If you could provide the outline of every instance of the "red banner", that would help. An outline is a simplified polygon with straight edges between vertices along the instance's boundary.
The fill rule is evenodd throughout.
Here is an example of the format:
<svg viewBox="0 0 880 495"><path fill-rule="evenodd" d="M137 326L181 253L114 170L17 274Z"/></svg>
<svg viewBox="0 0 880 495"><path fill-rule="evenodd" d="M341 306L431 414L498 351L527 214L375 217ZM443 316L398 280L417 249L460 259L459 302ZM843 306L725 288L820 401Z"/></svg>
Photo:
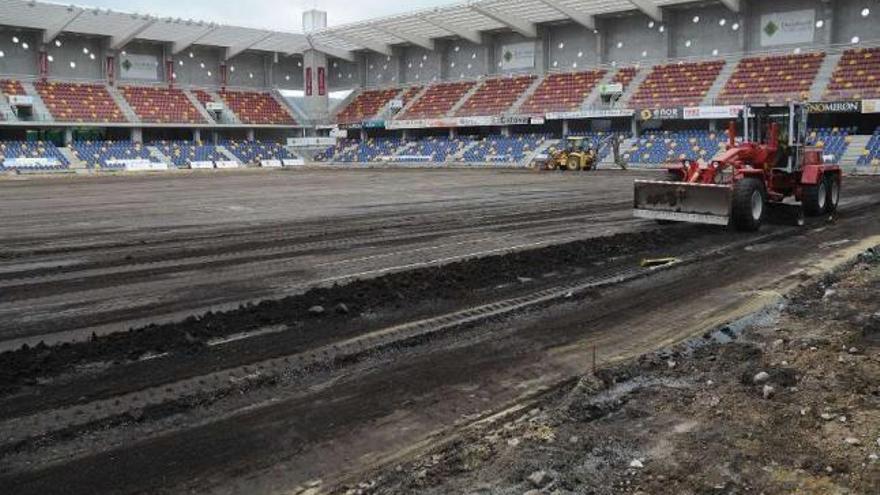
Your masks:
<svg viewBox="0 0 880 495"><path fill-rule="evenodd" d="M305 91L306 96L312 96L313 92L312 69L311 67L307 67L305 73L306 86Z"/></svg>
<svg viewBox="0 0 880 495"><path fill-rule="evenodd" d="M49 69L48 54L45 50L41 50L39 54L38 63L38 67L39 71L40 79L45 80L47 79L49 74Z"/></svg>
<svg viewBox="0 0 880 495"><path fill-rule="evenodd" d="M115 56L106 56L106 67L107 79L110 86L113 86L115 83L116 71L115 60Z"/></svg>
<svg viewBox="0 0 880 495"><path fill-rule="evenodd" d="M326 96L326 67L319 67L317 72L318 78L318 92L319 96Z"/></svg>

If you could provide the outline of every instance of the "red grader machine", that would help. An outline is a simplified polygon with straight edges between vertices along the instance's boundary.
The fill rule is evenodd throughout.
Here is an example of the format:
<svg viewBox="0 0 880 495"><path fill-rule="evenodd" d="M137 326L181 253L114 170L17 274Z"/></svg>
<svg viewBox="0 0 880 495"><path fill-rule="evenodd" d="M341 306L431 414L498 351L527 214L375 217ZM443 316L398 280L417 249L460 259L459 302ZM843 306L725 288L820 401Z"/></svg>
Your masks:
<svg viewBox="0 0 880 495"><path fill-rule="evenodd" d="M808 108L799 102L784 106L746 106L742 113L744 139L738 143L736 137L736 122L730 122L728 149L707 163L686 160L668 167L666 181L635 181L634 213L636 217L656 220L660 222L688 222L730 226L743 231L754 231L760 228L771 208L795 210L798 225L802 225L804 216L816 216L833 213L839 204L842 173L839 165L825 164L821 149L806 147Z"/></svg>

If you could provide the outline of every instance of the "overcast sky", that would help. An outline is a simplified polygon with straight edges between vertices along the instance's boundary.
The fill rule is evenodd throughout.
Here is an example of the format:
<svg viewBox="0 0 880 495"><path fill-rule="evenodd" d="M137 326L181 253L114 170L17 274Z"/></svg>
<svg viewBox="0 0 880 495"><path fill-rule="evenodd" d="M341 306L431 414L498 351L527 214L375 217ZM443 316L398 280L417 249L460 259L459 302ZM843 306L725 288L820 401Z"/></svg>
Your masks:
<svg viewBox="0 0 880 495"><path fill-rule="evenodd" d="M301 32L301 14L305 9L318 8L328 12L328 22L330 26L339 25L382 16L391 15L434 6L460 3L462 0L84 0L80 1L72 0L74 4L91 7L109 8L116 11L176 17L187 19L221 22L225 24ZM68 3L63 0L55 0L56 3Z"/></svg>

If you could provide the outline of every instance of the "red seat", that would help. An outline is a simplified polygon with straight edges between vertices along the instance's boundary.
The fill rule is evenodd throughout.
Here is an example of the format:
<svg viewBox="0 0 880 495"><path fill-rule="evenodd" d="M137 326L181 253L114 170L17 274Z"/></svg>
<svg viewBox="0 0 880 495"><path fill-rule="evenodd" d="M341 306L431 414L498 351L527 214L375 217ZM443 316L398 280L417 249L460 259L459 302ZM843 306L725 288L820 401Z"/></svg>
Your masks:
<svg viewBox="0 0 880 495"><path fill-rule="evenodd" d="M635 107L692 106L701 104L707 93L718 77L725 64L724 60L692 63L679 63L655 66L630 100L630 106Z"/></svg>
<svg viewBox="0 0 880 495"><path fill-rule="evenodd" d="M719 99L722 104L755 103L782 103L795 100L803 100L809 98L811 88L824 58L825 53L808 53L777 56L751 57L742 59L721 93Z"/></svg>
<svg viewBox="0 0 880 495"><path fill-rule="evenodd" d="M475 86L476 82L454 82L452 83L440 83L432 86L419 98L412 105L401 117L409 119L434 118L446 116L455 104L469 91Z"/></svg>
<svg viewBox="0 0 880 495"><path fill-rule="evenodd" d="M229 109L233 111L243 123L261 125L297 125L292 116L271 94L264 92L237 91L222 90L218 93Z"/></svg>
<svg viewBox="0 0 880 495"><path fill-rule="evenodd" d="M494 116L504 114L521 96L538 77L534 75L489 79L483 82L477 91L468 98L456 112L456 116Z"/></svg>
<svg viewBox="0 0 880 495"><path fill-rule="evenodd" d="M57 121L64 122L87 123L122 123L127 122L122 112L103 84L94 84L40 81L35 84L36 89L49 111Z"/></svg>
<svg viewBox="0 0 880 495"><path fill-rule="evenodd" d="M181 90L174 88L125 86L120 88L123 95L143 123L173 123L202 124L206 122L198 110Z"/></svg>

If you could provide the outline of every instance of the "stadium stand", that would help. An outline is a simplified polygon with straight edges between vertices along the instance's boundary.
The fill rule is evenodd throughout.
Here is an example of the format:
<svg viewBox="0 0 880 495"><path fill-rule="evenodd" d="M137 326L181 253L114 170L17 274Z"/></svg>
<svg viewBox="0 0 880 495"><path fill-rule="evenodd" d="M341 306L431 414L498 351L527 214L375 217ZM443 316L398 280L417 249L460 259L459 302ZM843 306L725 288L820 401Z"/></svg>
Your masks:
<svg viewBox="0 0 880 495"><path fill-rule="evenodd" d="M5 94L3 95L21 96L26 94L24 89L20 82L16 80L0 79L0 93Z"/></svg>
<svg viewBox="0 0 880 495"><path fill-rule="evenodd" d="M409 156L426 158L434 162L444 162L463 151L473 140L468 137L460 137L451 139L447 137L429 137L419 141L404 153Z"/></svg>
<svg viewBox="0 0 880 495"><path fill-rule="evenodd" d="M547 112L564 112L577 110L590 94L598 83L606 74L606 70L597 70L584 72L553 74L546 76L536 90L520 108L519 113L525 115L532 115L543 114Z"/></svg>
<svg viewBox="0 0 880 495"><path fill-rule="evenodd" d="M486 162L518 163L525 159L530 152L534 151L548 138L543 135L532 134L528 135L506 137L502 136L490 136L478 141L477 144L467 150L460 161L477 163Z"/></svg>
<svg viewBox="0 0 880 495"><path fill-rule="evenodd" d="M367 163L376 161L378 157L395 155L398 151L400 146L406 142L399 139L379 139L369 139L362 142L352 139L342 140L334 147L329 149L326 155L328 159L332 159L339 162L348 163Z"/></svg>
<svg viewBox="0 0 880 495"><path fill-rule="evenodd" d="M39 81L35 85L36 90L55 120L60 122L89 123L121 123L126 122L125 117L103 84L95 84Z"/></svg>
<svg viewBox="0 0 880 495"><path fill-rule="evenodd" d="M400 117L408 119L433 118L446 116L463 96L475 86L476 82L454 82L452 83L440 83L432 86L417 100Z"/></svg>
<svg viewBox="0 0 880 495"><path fill-rule="evenodd" d="M256 164L263 160L274 160L295 159L296 157L280 144L275 142L265 142L259 141L249 142L227 141L222 143L224 147L239 159L243 164Z"/></svg>
<svg viewBox="0 0 880 495"><path fill-rule="evenodd" d="M206 91L202 89L193 89L192 93L200 103L204 106L208 103L215 102L215 100L212 95L211 95Z"/></svg>
<svg viewBox="0 0 880 495"><path fill-rule="evenodd" d="M131 160L140 159L158 162L159 160L152 156L147 148L142 145L128 141L83 141L74 143L71 147L74 156L85 163L88 168L93 169L99 168L112 170L125 169L124 164L111 162L115 160Z"/></svg>
<svg viewBox="0 0 880 495"><path fill-rule="evenodd" d="M207 123L180 88L125 86L120 88L123 95L142 122L149 123L175 123L202 124Z"/></svg>
<svg viewBox="0 0 880 495"><path fill-rule="evenodd" d="M719 99L723 104L752 103L781 103L794 100L804 100L809 98L811 87L816 77L826 53L809 53L778 56L749 57L742 59L721 93Z"/></svg>
<svg viewBox="0 0 880 495"><path fill-rule="evenodd" d="M861 48L845 51L836 68L825 94L825 99L832 100L874 98L880 97L880 48L875 47L871 48Z"/></svg>
<svg viewBox="0 0 880 495"><path fill-rule="evenodd" d="M149 144L160 150L165 156L169 158L174 166L180 168L185 168L190 166L192 162L207 161L214 162L228 160L228 158L218 150L216 146L187 141L160 141Z"/></svg>
<svg viewBox="0 0 880 495"><path fill-rule="evenodd" d="M694 63L680 63L655 66L630 100L630 106L635 107L691 106L700 104L719 75L725 63L724 61L710 61Z"/></svg>
<svg viewBox="0 0 880 495"><path fill-rule="evenodd" d="M626 67L618 70L611 82L615 83L622 84L625 91L629 86L632 81L636 76L639 70L638 68L634 67Z"/></svg>
<svg viewBox="0 0 880 495"><path fill-rule="evenodd" d="M812 129L807 139L807 145L822 148L823 155L833 157L830 161L837 161L841 159L848 149L850 141L850 134L854 133L857 129L849 128L820 128L816 129Z"/></svg>
<svg viewBox="0 0 880 495"><path fill-rule="evenodd" d="M727 142L727 136L725 132L714 132L699 130L689 130L685 131L662 131L645 133L633 143L632 149L622 150L624 159L633 163L650 164L657 165L677 161L682 159L699 160L712 160Z"/></svg>
<svg viewBox="0 0 880 495"><path fill-rule="evenodd" d="M223 89L218 92L226 104L238 117L242 123L257 125L296 125L295 121L287 110L270 94L266 92L232 91Z"/></svg>
<svg viewBox="0 0 880 495"><path fill-rule="evenodd" d="M865 166L880 167L880 126L874 132L867 144L866 147L858 161L858 166Z"/></svg>
<svg viewBox="0 0 880 495"><path fill-rule="evenodd" d="M51 142L35 141L36 142L14 141L4 141L0 143L0 158L2 158L2 165L0 165L0 170L16 170L49 171L68 170L70 163L57 147ZM16 158L29 159L40 159L53 160L57 163L53 165L47 164L39 164L17 165L12 164L7 160Z"/></svg>
<svg viewBox="0 0 880 495"><path fill-rule="evenodd" d="M337 116L337 122L344 124L356 123L373 118L393 99L399 94L401 90L397 88L377 90L366 90L356 96Z"/></svg>
<svg viewBox="0 0 880 495"><path fill-rule="evenodd" d="M528 75L509 78L499 78L489 79L483 82L474 94L470 96L456 112L456 116L491 116L505 114L510 108L538 77L534 75Z"/></svg>

